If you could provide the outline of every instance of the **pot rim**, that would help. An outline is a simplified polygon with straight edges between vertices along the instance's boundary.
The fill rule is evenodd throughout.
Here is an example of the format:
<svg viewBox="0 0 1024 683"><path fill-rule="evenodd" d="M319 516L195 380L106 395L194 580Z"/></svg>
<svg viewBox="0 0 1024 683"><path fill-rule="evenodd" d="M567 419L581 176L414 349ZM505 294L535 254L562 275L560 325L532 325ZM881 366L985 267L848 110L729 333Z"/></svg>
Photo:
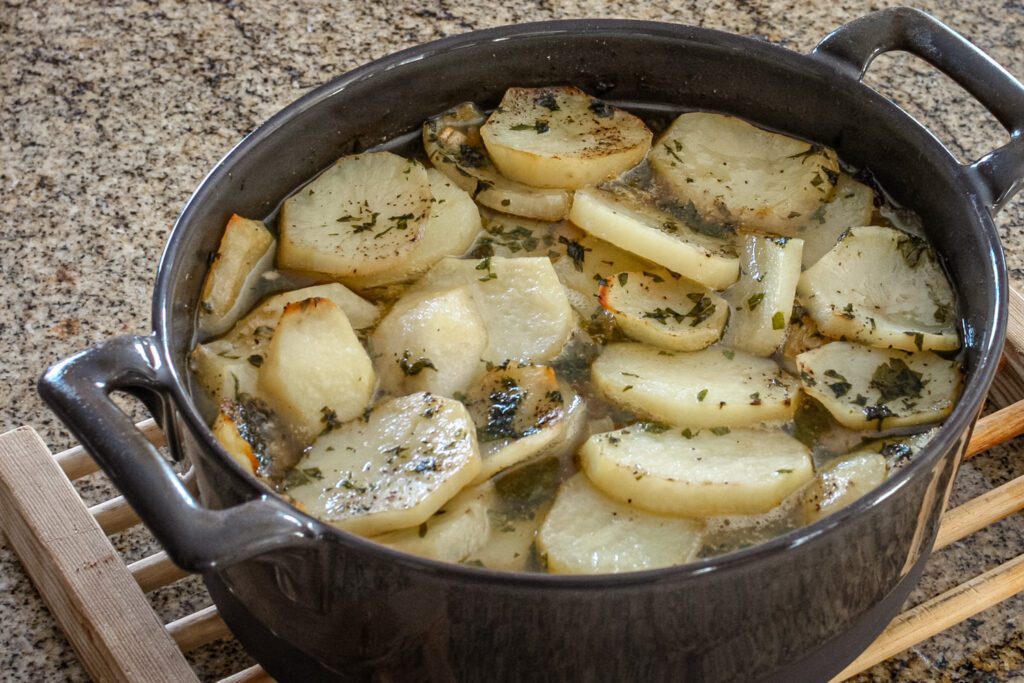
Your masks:
<svg viewBox="0 0 1024 683"><path fill-rule="evenodd" d="M341 530L293 508L322 535L332 534L335 541L355 546L411 568L461 581L526 584L540 588L601 588L639 586L650 582L699 576L706 573L736 569L776 553L811 542L881 503L927 472L953 447L955 441L970 434L994 377L1004 343L1007 320L1007 277L1003 251L991 213L966 177L962 165L936 137L907 112L866 85L843 75L821 60L759 39L716 30L672 23L618 19L570 19L508 25L465 33L407 48L362 65L319 86L289 104L243 138L206 174L186 203L169 234L158 267L152 307L153 327L161 353L166 360L173 357L169 341L173 263L181 257L182 236L215 180L231 173L232 163L284 127L295 116L345 90L351 84L432 56L457 50L486 48L488 44L513 40L542 38L555 39L562 34L617 35L627 34L652 39L669 39L742 52L747 59L771 60L795 70L813 74L854 89L874 107L883 108L903 120L910 133L937 147L955 170L979 221L971 228L980 229L993 259L985 267L994 275L996 307L988 312L989 330L963 329L963 338L982 344L977 365L968 376L956 406L937 434L907 466L850 505L815 522L743 549L685 564L635 572L580 576L519 572L473 567L412 556ZM276 495L240 468L217 441L198 410L173 362L166 362L174 406L198 442L230 468L235 479L244 481L252 496Z"/></svg>

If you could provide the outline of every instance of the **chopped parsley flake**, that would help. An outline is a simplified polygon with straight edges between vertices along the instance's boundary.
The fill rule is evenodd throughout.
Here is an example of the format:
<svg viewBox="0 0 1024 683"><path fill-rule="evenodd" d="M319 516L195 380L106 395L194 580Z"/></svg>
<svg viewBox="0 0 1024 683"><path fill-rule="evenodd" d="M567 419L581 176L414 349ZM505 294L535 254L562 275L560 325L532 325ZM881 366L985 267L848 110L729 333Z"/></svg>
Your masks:
<svg viewBox="0 0 1024 683"><path fill-rule="evenodd" d="M419 374L425 369L431 369L437 371L436 367L429 358L422 357L414 361L411 360L410 352L408 350L403 353L402 357L398 362L400 368L406 376L414 376Z"/></svg>
<svg viewBox="0 0 1024 683"><path fill-rule="evenodd" d="M891 358L888 363L882 363L875 370L869 384L871 388L878 390L881 395L879 403L888 403L898 398L904 397L911 398L920 398L924 385L922 373L912 370L901 358Z"/></svg>
<svg viewBox="0 0 1024 683"><path fill-rule="evenodd" d="M575 270L582 272L585 259L585 255L587 251L592 251L590 247L585 247L575 240L570 240L564 236L559 236L558 241L566 246L566 253L572 259Z"/></svg>

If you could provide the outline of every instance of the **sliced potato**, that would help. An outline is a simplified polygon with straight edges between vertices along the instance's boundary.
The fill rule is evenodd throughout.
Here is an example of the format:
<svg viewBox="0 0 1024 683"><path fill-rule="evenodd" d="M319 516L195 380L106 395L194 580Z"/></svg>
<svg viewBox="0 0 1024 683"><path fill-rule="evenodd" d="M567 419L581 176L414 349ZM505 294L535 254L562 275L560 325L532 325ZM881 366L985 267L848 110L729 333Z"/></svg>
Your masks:
<svg viewBox="0 0 1024 683"><path fill-rule="evenodd" d="M665 268L595 237L566 221L554 222L536 221L485 210L482 214L484 231L469 253L474 257L499 256L511 257L544 256L549 258L560 281L570 290L567 295L572 307L585 317L601 310L598 298L600 285L620 271L636 271L656 279L680 279Z"/></svg>
<svg viewBox="0 0 1024 683"><path fill-rule="evenodd" d="M631 338L670 350L689 351L702 349L718 341L729 317L729 307L725 300L702 286L683 279L667 279L654 273L636 272L621 272L612 276L601 286L599 299L602 306L613 314L620 329Z"/></svg>
<svg viewBox="0 0 1024 683"><path fill-rule="evenodd" d="M797 363L804 390L823 404L838 422L852 429L884 429L937 422L945 418L952 410L959 392L962 379L958 364L929 352L911 353L902 351L872 348L849 342L834 342L798 355Z"/></svg>
<svg viewBox="0 0 1024 683"><path fill-rule="evenodd" d="M497 364L510 360L521 363L541 362L558 355L571 333L573 321L572 310L549 260L541 257L507 259L500 257L489 257L479 260L444 258L413 286L412 291L435 291L466 285L470 287L488 334L488 346L481 359Z"/></svg>
<svg viewBox="0 0 1024 683"><path fill-rule="evenodd" d="M386 151L345 156L283 203L279 222L280 244L278 251L278 267L320 273L339 278L376 275L405 269L412 259L431 211L431 189L426 169L419 163Z"/></svg>
<svg viewBox="0 0 1024 683"><path fill-rule="evenodd" d="M889 476L911 462L914 457L919 453L938 432L938 428L934 428L925 432L908 436L895 436L877 440L861 446L849 454L849 457L857 456L878 455L884 458Z"/></svg>
<svg viewBox="0 0 1024 683"><path fill-rule="evenodd" d="M228 222L218 248L206 276L199 303L199 325L203 334L218 335L227 331L252 304L260 276L272 267L275 249L275 240L262 221L247 219L234 213Z"/></svg>
<svg viewBox="0 0 1024 683"><path fill-rule="evenodd" d="M563 223L555 236L555 244L550 255L556 272L564 285L584 295L590 303L587 309L591 311L599 307L598 297L600 285L620 272L637 272L656 280L680 280L678 276L650 261L587 233L569 223Z"/></svg>
<svg viewBox="0 0 1024 683"><path fill-rule="evenodd" d="M762 357L771 356L785 339L787 323L792 313L795 293L801 272L802 239L748 235L743 239L743 253L740 280L723 294L732 308L723 342L728 345Z"/></svg>
<svg viewBox="0 0 1024 683"><path fill-rule="evenodd" d="M837 183L833 199L809 217L805 224L800 227L796 234L805 241L803 250L802 261L804 268L809 268L835 246L843 232L854 227L870 225L873 217L875 198L875 193L870 187L855 180L845 173L841 173Z"/></svg>
<svg viewBox="0 0 1024 683"><path fill-rule="evenodd" d="M780 362L787 371L793 374L798 374L796 367L796 357L803 352L819 347L832 340L824 336L806 310L797 300L794 304L793 311L788 322L785 339L781 352Z"/></svg>
<svg viewBox="0 0 1024 683"><path fill-rule="evenodd" d="M466 564L471 564L490 569L509 571L522 571L539 570L539 566L530 566L536 559L535 540L539 529L549 506L545 506L538 513L526 518L500 519L501 525L492 524L489 539L465 560Z"/></svg>
<svg viewBox="0 0 1024 683"><path fill-rule="evenodd" d="M345 278L347 283L356 288L363 289L412 280L421 275L443 257L463 255L481 230L481 222L479 210L469 195L457 185L435 169L427 169L432 199L429 216L420 239L407 259L398 263L396 267L366 276Z"/></svg>
<svg viewBox="0 0 1024 683"><path fill-rule="evenodd" d="M702 526L697 521L655 515L609 498L596 489L583 474L577 474L562 485L537 537L538 548L545 554L549 571L564 574L599 574L646 570L686 563L694 559L700 548Z"/></svg>
<svg viewBox="0 0 1024 683"><path fill-rule="evenodd" d="M804 516L807 523L815 521L844 508L883 482L887 475L886 459L881 455L873 453L857 453L842 457L832 462L818 474L813 483L801 493L801 503Z"/></svg>
<svg viewBox="0 0 1024 683"><path fill-rule="evenodd" d="M441 561L460 562L485 545L490 538L491 528L488 511L493 503L493 485L488 483L467 488L446 503L432 516L416 528L397 530L373 537L374 541L413 555Z"/></svg>
<svg viewBox="0 0 1024 683"><path fill-rule="evenodd" d="M480 129L480 134L494 164L505 177L535 187L576 189L615 177L640 162L650 148L653 135L640 118L592 97L575 87L548 87L544 88L509 88L498 107Z"/></svg>
<svg viewBox="0 0 1024 683"><path fill-rule="evenodd" d="M396 395L418 391L427 391L450 397L465 391L473 380L484 371L481 358L488 346L488 334L469 286L463 285L446 290L409 293L398 301L373 332L370 342L383 391Z"/></svg>
<svg viewBox="0 0 1024 683"><path fill-rule="evenodd" d="M495 501L489 514L492 524L492 533L488 542L468 559L467 563L480 564L488 568L511 571L544 570L535 543L537 532L551 506L562 478L564 465L557 456L550 455L519 467L511 468L500 473L494 477Z"/></svg>
<svg viewBox="0 0 1024 683"><path fill-rule="evenodd" d="M670 352L635 342L608 345L591 366L591 376L596 387L611 401L636 412L671 424L695 428L750 426L761 422L791 419L795 410L798 383L770 360L716 346L693 352Z"/></svg>
<svg viewBox="0 0 1024 683"><path fill-rule="evenodd" d="M577 397L566 387L561 386L552 368L538 365L519 365L512 363L490 369L468 393L465 403L476 425L482 465L476 481L485 481L500 471L538 457L566 438L568 429L568 415Z"/></svg>
<svg viewBox="0 0 1024 683"><path fill-rule="evenodd" d="M297 462L308 443L295 434L287 420L273 411L265 401L252 397L246 397L241 400L225 400L218 406L218 414L211 428L215 436L229 454L246 470L265 480L276 482Z"/></svg>
<svg viewBox="0 0 1024 683"><path fill-rule="evenodd" d="M575 229L563 221L553 222L536 220L486 209L480 210L482 230L473 246L469 251L469 255L474 258L482 258L488 256L516 257L529 256L547 256L557 243L557 236L567 229Z"/></svg>
<svg viewBox="0 0 1024 683"><path fill-rule="evenodd" d="M227 338L197 345L193 350L190 357L190 367L195 374L196 378L211 400L218 404L226 400L239 400L246 396L257 396L258 367L253 363L261 364L265 356L255 352L256 346L248 344L248 340L233 341ZM261 335L260 346L269 341L271 329L265 336Z"/></svg>
<svg viewBox="0 0 1024 683"><path fill-rule="evenodd" d="M265 359L259 370L258 384L259 392L275 410L290 420L297 430L309 438L336 424L359 416L369 404L375 387L376 378L372 362L360 343L343 311L331 300L324 298L312 298L286 306L268 347Z"/></svg>
<svg viewBox="0 0 1024 683"><path fill-rule="evenodd" d="M373 325L379 317L378 308L338 283L330 283L295 290L274 295L255 308L233 327L229 333L218 339L196 346L192 352L191 365L200 383L214 401L235 400L245 395L257 396L257 370L264 361L267 347L285 308L289 304L312 298L325 298L331 300L342 309L355 329L364 329Z"/></svg>
<svg viewBox="0 0 1024 683"><path fill-rule="evenodd" d="M566 217L571 203L571 193L558 189L544 189L528 186L505 177L495 167L481 139L480 126L484 123L485 115L474 103L463 103L426 122L423 128L423 138L425 150L432 164L479 203L494 210L540 220L556 221Z"/></svg>
<svg viewBox="0 0 1024 683"><path fill-rule="evenodd" d="M738 118L709 112L692 112L680 115L652 148L649 158L654 169L669 184L680 199L692 203L700 214L709 219L735 223L742 227L769 233L793 235L802 223L832 197L839 174L838 159L831 149L758 128Z"/></svg>
<svg viewBox="0 0 1024 683"><path fill-rule="evenodd" d="M244 437L232 417L222 409L218 414L211 428L215 437L236 463L251 474L255 474L260 467L259 462L251 445Z"/></svg>
<svg viewBox="0 0 1024 683"><path fill-rule="evenodd" d="M834 338L850 339L881 348L948 351L959 348L953 292L932 250L923 239L892 228L869 226L850 229L837 245L801 276L798 288L800 299L823 333Z"/></svg>
<svg viewBox="0 0 1024 683"><path fill-rule="evenodd" d="M768 431L747 429L725 430L670 430L641 423L617 431L591 436L580 450L581 466L595 486L608 496L655 513L697 517L718 515L757 514L769 511L814 476L811 454L802 443L780 430Z"/></svg>
<svg viewBox="0 0 1024 683"><path fill-rule="evenodd" d="M571 221L593 235L713 289L723 289L735 281L739 272L739 260L733 247L725 240L699 233L669 214L625 200L610 192L593 188L587 188L576 192L570 216Z"/></svg>
<svg viewBox="0 0 1024 683"><path fill-rule="evenodd" d="M426 393L416 393L378 404L362 419L354 420L320 436L294 470L297 482L285 491L313 516L351 532L370 536L423 524L476 476L480 466L474 427L463 405L457 401Z"/></svg>
<svg viewBox="0 0 1024 683"><path fill-rule="evenodd" d="M284 292L271 296L240 321L227 337L239 340L248 336L262 338L263 327L275 328L286 307L290 304L313 298L322 298L329 299L343 311L354 329L363 330L373 326L381 316L376 306L353 292L340 283L327 283Z"/></svg>

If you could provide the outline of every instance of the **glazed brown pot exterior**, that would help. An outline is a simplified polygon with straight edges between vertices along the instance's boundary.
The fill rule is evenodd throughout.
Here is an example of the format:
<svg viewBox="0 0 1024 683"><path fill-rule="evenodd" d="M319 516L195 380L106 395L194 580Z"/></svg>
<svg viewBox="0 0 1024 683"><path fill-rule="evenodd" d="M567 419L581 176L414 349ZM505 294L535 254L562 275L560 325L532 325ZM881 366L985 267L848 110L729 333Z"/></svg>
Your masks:
<svg viewBox="0 0 1024 683"><path fill-rule="evenodd" d="M1007 280L992 213L1016 191L1024 174L1024 87L945 26L914 10L888 10L849 24L825 39L810 56L754 40L691 27L629 21L566 21L507 27L459 36L398 53L342 76L291 105L239 144L205 179L179 218L159 268L152 336L117 338L54 366L40 382L40 392L94 455L181 567L202 572L224 618L257 660L280 680L751 680L824 680L843 669L895 614L924 567L962 450L996 369L1005 330ZM507 87L571 84L650 117L694 109L726 112L836 149L846 163L870 171L897 201L919 213L957 291L967 379L961 402L933 442L893 478L842 512L761 545L685 566L616 576L573 577L496 572L408 557L317 522L270 494L236 466L216 443L190 395L187 356L194 341L195 308L207 263L229 215L269 216L284 197L341 155L385 144L398 149L416 139L423 119L466 99L493 106ZM1011 143L972 165L962 165L918 123L858 81L873 56L892 48L916 52L949 74L983 102L1012 133ZM169 432L172 452L195 469L200 493L197 502L106 395L117 388L142 396Z"/></svg>

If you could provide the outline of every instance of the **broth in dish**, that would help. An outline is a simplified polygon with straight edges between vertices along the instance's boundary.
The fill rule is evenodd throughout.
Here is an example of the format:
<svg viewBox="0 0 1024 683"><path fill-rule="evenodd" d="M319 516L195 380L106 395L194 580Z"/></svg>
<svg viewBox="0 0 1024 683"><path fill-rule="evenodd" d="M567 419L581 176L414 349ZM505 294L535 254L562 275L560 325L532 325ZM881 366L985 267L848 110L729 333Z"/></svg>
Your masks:
<svg viewBox="0 0 1024 683"><path fill-rule="evenodd" d="M851 503L910 461L953 409L962 383L955 297L943 270L913 215L894 206L868 177L849 173L829 148L765 130L721 113L687 112L660 126L570 87L510 88L493 113L466 102L425 121L419 153L368 152L343 157L288 198L272 221L231 217L203 286L191 363L198 389L214 408L213 433L238 464L305 512L333 525L415 555L501 570L586 574L633 571L680 564L742 548L815 521Z"/></svg>

